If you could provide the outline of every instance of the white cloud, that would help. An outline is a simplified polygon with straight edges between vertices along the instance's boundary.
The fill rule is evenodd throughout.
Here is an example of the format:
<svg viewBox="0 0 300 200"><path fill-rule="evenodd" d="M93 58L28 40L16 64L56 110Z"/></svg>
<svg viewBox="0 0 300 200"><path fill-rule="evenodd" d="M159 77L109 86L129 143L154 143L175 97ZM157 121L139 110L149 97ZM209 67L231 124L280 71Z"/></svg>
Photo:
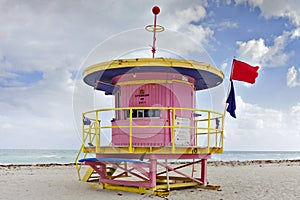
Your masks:
<svg viewBox="0 0 300 200"><path fill-rule="evenodd" d="M233 21L227 20L224 21L217 25L219 26L217 27L219 31L220 31L230 28L238 28L238 23Z"/></svg>
<svg viewBox="0 0 300 200"><path fill-rule="evenodd" d="M21 1L8 1L1 4L0 9L1 16L0 21L0 31L1 37L0 52L7 56L7 62L12 63L6 70L40 70L60 66L70 69L76 69L87 53L100 42L112 35L122 31L137 28L143 28L148 24L153 23L153 14L150 12L154 2L145 2L133 1L127 2L103 1L99 2L63 1L52 1L48 3L39 2L33 3ZM206 1L200 2L187 1L183 3L180 1L172 2L160 2L161 12L158 16L158 23L187 34L198 42L203 43L213 34L213 31L207 28L190 24L193 21L198 21L202 19L207 15L204 6Z"/></svg>
<svg viewBox="0 0 300 200"><path fill-rule="evenodd" d="M298 130L298 136L300 136L300 103L299 103L295 105L291 108L291 116L292 128L295 129L296 133Z"/></svg>
<svg viewBox="0 0 300 200"><path fill-rule="evenodd" d="M53 71L51 70L44 73L44 79L40 81L36 84L31 86L0 88L1 98L0 110L3 110L0 114L1 121L0 132L0 137L5 139L0 141L1 148L52 148L74 148L75 144L79 141L75 131L73 121L72 102L73 82L71 79L71 74L65 70L59 70ZM11 141L8 143L5 141Z"/></svg>
<svg viewBox="0 0 300 200"><path fill-rule="evenodd" d="M228 61L225 61L225 62L221 64L221 70L224 71L225 71L228 65Z"/></svg>
<svg viewBox="0 0 300 200"><path fill-rule="evenodd" d="M0 1L0 98L0 138L0 148L79 148L80 138L74 127L80 122L81 112L101 107L111 107L111 98L101 93L95 95L93 89L72 78L71 72L78 70L82 62L92 48L112 35L118 36L119 32L131 30L134 35L120 34L117 43L103 42L101 48L102 52L93 55L97 59L115 59L133 49L129 47L151 49L148 45L152 43L152 35L144 30L145 26L153 23L153 15L151 11L154 2L134 1L70 1L32 2L16 0L12 1ZM158 16L158 23L166 27L176 27L179 32L186 34L200 44L205 44L214 32L208 28L191 24L206 17L206 1L178 1L160 2L161 12ZM163 43L163 38L168 36L158 36L158 45L160 41L164 49L180 49L180 44L184 47L182 52L175 52L184 54L195 49L196 45L191 42L187 43L175 42ZM43 75L40 79L29 85L19 80L18 72L38 72ZM132 41L136 42L132 46L128 46ZM135 28L142 28L135 32ZM75 87L74 98L72 92Z"/></svg>
<svg viewBox="0 0 300 200"><path fill-rule="evenodd" d="M267 46L265 43L264 39L260 38L257 40L253 39L246 42L238 41L237 40L237 44L239 47L237 51L237 55L239 59L244 59L248 61L254 65L259 65L265 67L275 67L284 65L285 63L293 54L292 52L288 53L284 51L287 44L288 39L291 33L285 32L282 35L275 38L272 46Z"/></svg>
<svg viewBox="0 0 300 200"><path fill-rule="evenodd" d="M247 3L254 7L258 7L261 11L261 15L267 19L274 17L275 18L288 18L294 25L299 26L300 26L300 5L298 1L296 0L284 0L286 1L278 0L271 0L273 1L267 0L240 0L238 1L236 0L236 4Z"/></svg>
<svg viewBox="0 0 300 200"><path fill-rule="evenodd" d="M298 28L292 31L291 39L294 39L300 37L300 28Z"/></svg>
<svg viewBox="0 0 300 200"><path fill-rule="evenodd" d="M287 81L287 86L289 87L293 87L300 86L300 77L299 79L298 74L299 72L300 74L300 68L299 68L297 73L297 71L295 67L293 65L292 67L288 69L287 76L286 75Z"/></svg>
<svg viewBox="0 0 300 200"><path fill-rule="evenodd" d="M237 44L239 47L238 51L237 49L238 58L249 60L255 63L259 63L261 58L270 50L267 49L269 48L265 46L264 41L261 37L260 39L256 40L250 40L246 42L238 41L237 40Z"/></svg>
<svg viewBox="0 0 300 200"><path fill-rule="evenodd" d="M233 119L228 115L225 123L226 136L225 145L230 147L230 149L259 150L298 150L300 146L297 138L300 138L299 130L300 124L299 125L300 113L300 103L292 107L287 111L264 108L263 107L245 102L240 96L236 97L237 109L236 111L237 119Z"/></svg>
<svg viewBox="0 0 300 200"><path fill-rule="evenodd" d="M203 4L193 5L187 4L183 7L174 11L175 12L166 12L169 14L166 14L165 19L162 19L162 24L163 22L166 26L166 27L171 29L172 30L181 32L186 34L198 43L202 44L203 45L207 45L208 41L213 37L214 31L208 27L204 27L200 25L195 25L191 23L194 22L198 22L205 18L207 15L205 7L205 3L201 3ZM186 6L189 5L188 7Z"/></svg>
<svg viewBox="0 0 300 200"><path fill-rule="evenodd" d="M169 15L170 17L169 22L171 23L168 23L173 29L178 30L182 27L186 26L186 24L190 24L189 23L194 21L195 22L205 18L206 14L206 11L204 7L200 5L197 5L193 7L189 7L185 9L176 10L175 13L170 13ZM172 20L175 18L177 20Z"/></svg>

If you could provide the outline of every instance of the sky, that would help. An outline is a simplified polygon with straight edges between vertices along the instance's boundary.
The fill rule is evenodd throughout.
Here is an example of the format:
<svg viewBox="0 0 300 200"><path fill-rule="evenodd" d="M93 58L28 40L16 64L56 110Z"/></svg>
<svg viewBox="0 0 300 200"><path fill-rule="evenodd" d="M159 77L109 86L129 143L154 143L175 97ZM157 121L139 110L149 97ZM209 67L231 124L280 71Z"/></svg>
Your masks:
<svg viewBox="0 0 300 200"><path fill-rule="evenodd" d="M273 151L300 150L300 3L295 0L247 0L183 1L179 0L167 1L112 0L92 1L72 1L64 0L42 1L0 0L0 149L79 149L81 144L79 124L81 112L103 107L111 107L113 103L110 97L97 93L82 83L81 71L88 65L95 62L141 55L151 55L152 35L144 30L145 26L153 23L152 7L156 5L162 9L158 17L158 24L163 25L166 30L157 36L158 55L164 56L166 52L172 52L188 59L210 62L222 70L226 77L217 94L224 100L226 95L233 57L251 65L260 67L259 74L254 85L234 81L237 105L236 120L226 113L225 126L225 150ZM203 93L203 99L213 98L217 95ZM219 106L216 101L211 100L213 106ZM196 97L201 99L202 92ZM207 104L199 104L201 108Z"/></svg>

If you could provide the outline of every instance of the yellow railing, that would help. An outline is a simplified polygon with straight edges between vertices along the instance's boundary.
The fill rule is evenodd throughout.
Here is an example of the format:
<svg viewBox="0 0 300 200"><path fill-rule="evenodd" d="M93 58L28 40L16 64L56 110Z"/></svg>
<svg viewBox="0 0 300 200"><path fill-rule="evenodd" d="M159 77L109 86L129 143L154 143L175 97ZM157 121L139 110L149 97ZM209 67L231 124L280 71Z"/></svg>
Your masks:
<svg viewBox="0 0 300 200"><path fill-rule="evenodd" d="M105 133L101 133L102 129L103 130L118 128L125 128L129 129L129 142L128 151L133 153L133 143L132 139L133 135L133 129L138 128L146 129L151 128L167 128L171 129L171 141L172 153L176 152L175 137L175 129L194 129L195 131L196 147L215 148L223 148L224 136L223 137L224 125L224 118L222 114L214 111L207 110L203 110L192 108L178 108L156 107L129 107L127 108L108 108L90 111L83 113L82 120L88 121L90 124L83 125L82 138L83 136L83 146L91 146L95 147L97 153L101 147L108 146L112 144L111 142L105 145L101 145L101 137ZM133 125L133 110L145 110L152 110L169 111L171 114L170 119L172 119L169 125L146 125L148 126ZM100 115L104 113L111 112L115 112L117 111L121 111L129 113L127 120L129 120L129 125L118 126L108 125L101 125L100 120ZM189 126L179 126L175 124L176 118L177 118L176 113L179 111L190 111L193 116L191 121L195 123ZM116 113L112 113L113 117ZM105 121L109 121L108 119Z"/></svg>
<svg viewBox="0 0 300 200"><path fill-rule="evenodd" d="M86 112L82 114L82 144L75 160L76 165L76 169L78 173L79 180L81 180L81 171L83 164L78 162L79 158L86 158L88 153L99 153L102 148L112 147L112 141L110 141L106 144L101 144L102 137L104 136L106 130L110 130L110 134L112 135L112 129L117 128L125 128L129 129L129 144L127 152L131 153L135 153L133 145L133 129L138 128L142 129L157 128L166 128L171 130L171 152L167 153L175 153L183 146L175 146L175 129L190 129L194 130L195 136L195 146L189 147L187 148L193 149L191 153L197 153L197 148L203 149L204 154L213 152L212 149L218 149L220 153L223 151L224 137L224 116L220 113L214 111L189 108L178 108L156 107L129 107L127 108L108 108L90 111ZM147 126L133 125L133 110L147 110L155 110L168 111L170 121L169 125L151 125ZM112 126L108 118L106 113L111 112L111 116L116 116L116 113L120 114L122 111L128 113L127 121L129 119L129 125L117 126ZM179 126L175 124L177 116L177 111L190 111L192 125L188 126ZM102 125L103 122L109 122L109 125ZM87 149L95 149L91 152Z"/></svg>
<svg viewBox="0 0 300 200"><path fill-rule="evenodd" d="M79 151L78 151L77 155L75 159L76 168L78 175L79 180L81 180L81 176L80 171L84 164L78 162L79 158L86 158L88 152L84 150L86 147L86 143L91 146L92 146L97 135L95 134L97 133L92 130L97 130L99 129L95 127L97 127L99 123L96 123L96 121L92 123L86 128L83 122L82 125L82 144Z"/></svg>

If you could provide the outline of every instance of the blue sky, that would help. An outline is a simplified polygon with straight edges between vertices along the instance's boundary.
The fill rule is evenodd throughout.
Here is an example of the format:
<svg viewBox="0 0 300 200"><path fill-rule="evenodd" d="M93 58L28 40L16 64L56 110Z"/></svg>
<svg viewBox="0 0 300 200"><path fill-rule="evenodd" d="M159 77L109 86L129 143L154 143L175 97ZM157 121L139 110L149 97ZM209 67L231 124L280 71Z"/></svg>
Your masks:
<svg viewBox="0 0 300 200"><path fill-rule="evenodd" d="M225 150L300 150L300 58L300 5L298 1L265 0L189 1L140 1L136 0L126 1L55 1L45 2L41 1L1 0L0 6L0 148L33 148L76 149L80 147L80 134L76 128L80 112L100 106L111 106L112 100L102 94L94 94L91 89L81 84L75 77L80 77L81 66L87 63L86 59L92 57L102 61L117 58L136 48L146 49L149 55L152 35L142 30L145 26L152 23L153 17L151 10L154 5L160 6L161 12L158 16L158 22L168 30L158 35L158 54L163 53L162 49L173 50L184 57L202 61L202 56L197 57L197 47L203 48L211 58L212 62L224 72L225 80L221 87L225 97L233 57L251 64L260 66L259 76L254 86L234 81L237 99L237 119L233 119L226 115L226 130ZM174 42L168 40L179 36L195 43L183 43L178 40ZM147 55L142 52L133 52L133 55ZM207 95L203 93L203 99L207 99Z"/></svg>

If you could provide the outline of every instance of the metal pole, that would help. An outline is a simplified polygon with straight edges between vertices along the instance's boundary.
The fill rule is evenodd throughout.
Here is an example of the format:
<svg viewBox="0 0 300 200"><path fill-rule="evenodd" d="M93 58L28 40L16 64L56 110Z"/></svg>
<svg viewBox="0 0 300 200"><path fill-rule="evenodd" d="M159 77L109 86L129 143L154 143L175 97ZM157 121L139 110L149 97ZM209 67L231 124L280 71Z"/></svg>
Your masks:
<svg viewBox="0 0 300 200"><path fill-rule="evenodd" d="M131 153L133 151L132 146L132 127L133 123L132 120L132 116L133 112L131 107L130 110L130 129L129 144L129 152Z"/></svg>
<svg viewBox="0 0 300 200"><path fill-rule="evenodd" d="M156 48L155 44L156 42L156 28L157 14L154 14L154 24L153 37L152 52L152 58L156 57L155 56Z"/></svg>

